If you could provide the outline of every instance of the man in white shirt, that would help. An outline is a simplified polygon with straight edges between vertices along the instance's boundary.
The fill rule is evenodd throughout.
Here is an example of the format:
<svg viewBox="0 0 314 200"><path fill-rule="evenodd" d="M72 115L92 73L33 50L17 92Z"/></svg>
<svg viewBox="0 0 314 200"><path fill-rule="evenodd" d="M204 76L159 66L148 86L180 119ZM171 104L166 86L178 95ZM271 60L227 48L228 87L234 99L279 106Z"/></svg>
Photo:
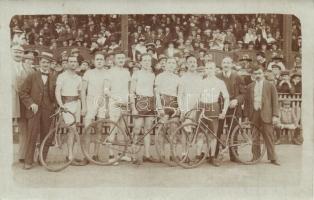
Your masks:
<svg viewBox="0 0 314 200"><path fill-rule="evenodd" d="M81 90L82 81L80 76L75 73L76 68L79 66L78 57L74 56L70 56L68 59L68 65L64 72L63 72L57 77L55 93L56 99L59 106L69 111L75 115L75 118L74 120L71 114L67 113L63 113L63 118L66 124L70 124L74 122L72 121L79 122L80 120L80 109L81 105L79 97ZM73 159L73 155L74 135L73 130L76 131L76 124L74 124L73 129L69 129L68 142L68 159L71 160Z"/></svg>
<svg viewBox="0 0 314 200"><path fill-rule="evenodd" d="M84 127L88 127L93 120L97 117L99 119L105 119L108 111L105 105L109 102L105 102L104 93L104 87L105 81L109 79L108 75L108 71L104 69L105 61L105 56L100 52L96 52L94 56L94 61L95 69L87 70L83 76L82 89L81 95L82 105L82 111L81 113L84 118ZM86 146L86 149L90 150L90 142L91 136L89 132L86 132L83 137L84 137L84 141ZM98 161L98 156L99 144L95 143L95 154L94 159ZM96 132L96 140L99 140L101 136L101 130L97 129Z"/></svg>
<svg viewBox="0 0 314 200"><path fill-rule="evenodd" d="M175 58L171 57L172 58L167 58L166 62L165 71L161 73L156 77L155 82L156 101L158 112L162 114L161 115L162 117L165 113L165 118L168 119L172 116L176 118L172 119L173 120L178 120L177 112L173 112L172 108L173 109L177 110L178 108L178 91L180 83L180 77L176 74L174 73L177 66L177 62ZM170 152L170 150L167 151L166 148L165 141L161 141L163 144L163 148L164 156L168 158L167 152ZM171 124L170 125L170 132L174 132L177 127L176 127L174 123L173 123ZM166 147L169 148L171 147Z"/></svg>
<svg viewBox="0 0 314 200"><path fill-rule="evenodd" d="M121 50L116 50L114 57L114 66L108 70L108 81L105 81L104 86L104 95L109 96L109 119L123 126L125 125L118 121L122 115L122 111L128 109L129 93L129 86L131 78L130 73L124 66L126 58L125 54ZM109 148L109 162L114 159L114 152ZM125 155L120 159L127 161L131 161L131 158ZM116 161L114 164L115 165L119 164ZM110 138L108 139L112 140L115 138ZM115 134L110 134L113 136Z"/></svg>
<svg viewBox="0 0 314 200"><path fill-rule="evenodd" d="M186 57L186 63L188 70L181 78L181 82L179 86L178 93L178 102L181 113L182 118L183 117L185 113L197 107L198 99L200 92L200 83L202 78L198 72L197 71L197 60L195 56L194 55L190 55Z"/></svg>
<svg viewBox="0 0 314 200"><path fill-rule="evenodd" d="M219 122L217 116L219 116L219 119L224 119L229 105L229 94L226 85L223 81L216 77L216 67L215 63L207 63L205 66L205 74L206 78L201 81L201 89L202 91L199 98L199 109L205 109L205 116L211 119L213 121L208 121L208 127L217 137L218 125ZM220 166L219 160L215 158L215 152L217 140L213 135L209 134L210 139L210 160L214 166ZM197 155L201 156L201 152L203 144L203 140L201 140L205 138L201 138L197 143ZM224 100L223 104L224 106L220 112L219 98L221 93Z"/></svg>

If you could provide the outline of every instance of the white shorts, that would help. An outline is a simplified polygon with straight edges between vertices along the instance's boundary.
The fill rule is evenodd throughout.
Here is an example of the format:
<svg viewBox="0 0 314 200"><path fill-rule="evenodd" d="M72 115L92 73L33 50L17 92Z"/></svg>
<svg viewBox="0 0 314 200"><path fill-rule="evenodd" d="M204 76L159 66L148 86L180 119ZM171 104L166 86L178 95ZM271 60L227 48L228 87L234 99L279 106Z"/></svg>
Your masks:
<svg viewBox="0 0 314 200"><path fill-rule="evenodd" d="M80 100L75 101L69 102L64 104L64 107L70 111L70 112L74 114L75 118L74 120L73 117L70 113L63 113L63 117L64 121L66 124L70 124L74 122L75 119L75 122L80 122L80 118L81 104Z"/></svg>
<svg viewBox="0 0 314 200"><path fill-rule="evenodd" d="M87 112L85 117L89 119L94 119L96 116L100 118L105 118L106 113L107 109L106 108L106 104L105 99L101 99L103 98L99 96L87 96L86 99L87 108Z"/></svg>

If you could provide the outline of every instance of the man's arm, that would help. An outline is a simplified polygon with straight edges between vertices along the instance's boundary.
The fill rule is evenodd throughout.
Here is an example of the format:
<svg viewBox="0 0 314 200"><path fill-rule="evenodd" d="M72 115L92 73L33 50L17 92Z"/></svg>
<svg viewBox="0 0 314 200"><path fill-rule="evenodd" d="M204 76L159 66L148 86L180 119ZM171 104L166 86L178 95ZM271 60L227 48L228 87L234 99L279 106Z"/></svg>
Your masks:
<svg viewBox="0 0 314 200"><path fill-rule="evenodd" d="M279 115L279 108L278 95L277 90L273 84L269 84L271 88L271 92L272 108L272 116L278 117Z"/></svg>
<svg viewBox="0 0 314 200"><path fill-rule="evenodd" d="M61 93L62 81L60 76L58 76L56 84L56 87L55 94L58 105L62 108L64 107L62 100Z"/></svg>
<svg viewBox="0 0 314 200"><path fill-rule="evenodd" d="M85 80L83 80L82 83L81 93L80 96L81 94L82 109L82 114L84 117L87 111L87 108L86 95L88 84L89 83Z"/></svg>
<svg viewBox="0 0 314 200"><path fill-rule="evenodd" d="M27 76L19 91L19 95L21 99L23 104L24 104L26 108L30 108L32 104L36 104L35 103L30 94L31 93L31 89L33 80L33 73Z"/></svg>

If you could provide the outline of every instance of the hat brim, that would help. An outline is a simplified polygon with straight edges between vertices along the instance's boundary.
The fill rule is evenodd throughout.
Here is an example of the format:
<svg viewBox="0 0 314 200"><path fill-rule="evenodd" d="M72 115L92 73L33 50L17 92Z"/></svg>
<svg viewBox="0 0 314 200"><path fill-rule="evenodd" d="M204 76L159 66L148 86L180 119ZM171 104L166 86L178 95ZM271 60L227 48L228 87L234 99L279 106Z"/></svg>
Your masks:
<svg viewBox="0 0 314 200"><path fill-rule="evenodd" d="M48 56L39 55L38 58L40 59L44 59L48 60L52 62L52 61L56 61L57 60Z"/></svg>

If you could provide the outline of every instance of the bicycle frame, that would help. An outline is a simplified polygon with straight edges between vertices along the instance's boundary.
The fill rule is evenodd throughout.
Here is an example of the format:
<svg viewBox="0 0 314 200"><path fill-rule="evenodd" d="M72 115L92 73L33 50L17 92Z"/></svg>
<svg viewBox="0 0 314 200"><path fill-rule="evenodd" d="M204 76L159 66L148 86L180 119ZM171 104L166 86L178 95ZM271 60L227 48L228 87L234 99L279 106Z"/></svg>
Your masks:
<svg viewBox="0 0 314 200"><path fill-rule="evenodd" d="M199 132L199 129L201 129L206 132L205 133L213 135L217 140L223 147L224 148L229 147L229 137L231 133L231 129L235 120L238 125L239 123L239 122L237 118L235 117L236 109L234 109L234 111L232 115L226 115L224 120L224 122L226 118L231 118L231 122L229 128L228 126L227 138L225 142L225 143L213 132L203 120L204 119L211 121L212 121L213 118L218 118L218 116L213 116L209 117L209 118L205 116L205 108L202 108L197 124L196 133L193 137L192 139L192 143L194 143L196 139ZM207 130L208 132L205 131Z"/></svg>

